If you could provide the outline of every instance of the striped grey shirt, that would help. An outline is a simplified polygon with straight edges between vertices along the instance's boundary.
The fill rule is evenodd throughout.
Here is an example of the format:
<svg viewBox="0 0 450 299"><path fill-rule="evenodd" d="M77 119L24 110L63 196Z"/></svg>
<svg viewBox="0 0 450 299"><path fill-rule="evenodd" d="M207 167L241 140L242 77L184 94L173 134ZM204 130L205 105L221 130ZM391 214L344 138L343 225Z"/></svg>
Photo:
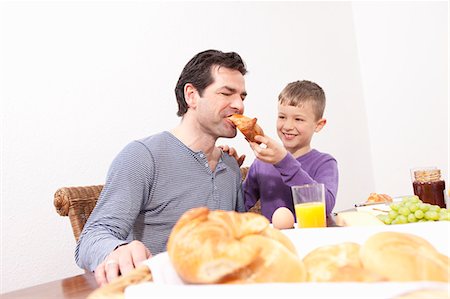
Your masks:
<svg viewBox="0 0 450 299"><path fill-rule="evenodd" d="M223 153L214 172L209 167L206 157L203 152L194 152L169 132L166 131L140 140L131 142L120 152L111 165L105 185L97 203L83 230L76 248L75 257L77 263L80 267L92 271L118 246L134 240L140 240L155 254L165 251L168 238L172 228L181 215L190 208L205 206L211 209L245 211L241 189L241 176L239 167L235 159L227 154Z"/></svg>

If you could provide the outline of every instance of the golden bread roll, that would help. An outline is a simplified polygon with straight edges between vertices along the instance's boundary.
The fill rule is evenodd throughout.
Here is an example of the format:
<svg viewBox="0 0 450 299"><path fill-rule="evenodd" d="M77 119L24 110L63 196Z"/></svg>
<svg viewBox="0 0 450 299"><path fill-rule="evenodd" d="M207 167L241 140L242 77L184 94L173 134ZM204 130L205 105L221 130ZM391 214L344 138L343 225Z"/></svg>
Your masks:
<svg viewBox="0 0 450 299"><path fill-rule="evenodd" d="M284 234L271 227L268 221L264 216L253 213L239 213L231 211L210 211L203 207L189 210L181 217L174 227L168 241L167 250L172 263L179 276L187 283L234 283L267 282L300 282L305 280L306 272L303 263L297 256L294 245Z"/></svg>
<svg viewBox="0 0 450 299"><path fill-rule="evenodd" d="M257 135L264 135L264 133L261 127L257 124L256 125L257 119L258 118L250 118L243 115L237 114L233 114L232 116L228 117L234 124L242 133L248 141L260 143L253 139Z"/></svg>
<svg viewBox="0 0 450 299"><path fill-rule="evenodd" d="M367 198L366 203L380 203L389 202L393 202L393 201L392 197L386 194L384 194L370 193L369 197Z"/></svg>
<svg viewBox="0 0 450 299"><path fill-rule="evenodd" d="M417 281L424 280L448 282L450 277L450 265L448 257L440 253L428 242L420 237L411 234L395 232L382 232L371 236L362 246L360 253L362 263L365 269L375 272L385 277L391 281Z"/></svg>
<svg viewBox="0 0 450 299"><path fill-rule="evenodd" d="M346 242L333 245L322 246L313 250L304 257L303 261L307 270L307 280L313 282L319 282L334 281L336 272L342 267L348 266L354 268L363 268L359 257L360 245L352 242ZM353 281L350 277L348 281Z"/></svg>
<svg viewBox="0 0 450 299"><path fill-rule="evenodd" d="M106 299L104 298L113 299L125 299L124 292L128 286L145 282L151 281L153 280L151 272L147 265L141 265L132 270L126 274L118 277L109 283L98 288L88 295L87 299Z"/></svg>

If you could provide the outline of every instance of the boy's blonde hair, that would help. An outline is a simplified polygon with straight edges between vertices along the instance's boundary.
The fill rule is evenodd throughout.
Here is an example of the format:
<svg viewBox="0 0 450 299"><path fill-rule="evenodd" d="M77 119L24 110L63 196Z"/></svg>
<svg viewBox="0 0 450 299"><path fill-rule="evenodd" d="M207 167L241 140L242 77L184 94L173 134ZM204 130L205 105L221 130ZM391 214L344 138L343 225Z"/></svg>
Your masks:
<svg viewBox="0 0 450 299"><path fill-rule="evenodd" d="M279 95L279 103L282 104L292 106L300 106L309 101L312 105L316 120L322 119L324 111L326 102L325 94L322 88L317 84L313 82L305 80L301 81L297 81L290 83L283 89Z"/></svg>

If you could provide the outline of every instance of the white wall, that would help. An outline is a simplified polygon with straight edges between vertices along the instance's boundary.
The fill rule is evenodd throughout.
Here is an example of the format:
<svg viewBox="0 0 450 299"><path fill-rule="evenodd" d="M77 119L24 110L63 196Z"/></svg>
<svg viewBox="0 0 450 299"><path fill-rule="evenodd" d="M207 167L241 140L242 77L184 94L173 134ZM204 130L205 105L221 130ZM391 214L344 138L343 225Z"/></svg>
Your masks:
<svg viewBox="0 0 450 299"><path fill-rule="evenodd" d="M411 193L408 169L417 164L433 164L445 169L448 165L448 113L447 2L429 3L385 2L381 4L364 2L352 6L352 2L147 2L12 2L0 2L0 17L1 183L1 293L81 273L73 259L74 241L68 219L57 215L53 206L53 192L61 186L102 184L111 160L128 141L174 127L178 122L173 89L183 66L197 52L210 48L239 52L248 65L246 114L257 117L267 133L275 138L276 99L279 92L288 82L300 79L316 80L325 90L328 102L326 110L327 126L314 140L314 146L335 156L339 162L340 184L336 210L346 208L365 199L371 191L384 192L394 195ZM246 166L255 158L240 134L234 140L220 140L247 154ZM412 134L428 132L425 144L416 142ZM426 112L426 123L414 120Z"/></svg>
<svg viewBox="0 0 450 299"><path fill-rule="evenodd" d="M396 195L409 194L413 192L410 177L410 169L419 166L436 166L440 168L448 187L449 181L449 166L448 147L449 137L448 108L448 2L430 2L426 1L406 2L358 2L353 5L356 33L368 120L371 149L376 191Z"/></svg>

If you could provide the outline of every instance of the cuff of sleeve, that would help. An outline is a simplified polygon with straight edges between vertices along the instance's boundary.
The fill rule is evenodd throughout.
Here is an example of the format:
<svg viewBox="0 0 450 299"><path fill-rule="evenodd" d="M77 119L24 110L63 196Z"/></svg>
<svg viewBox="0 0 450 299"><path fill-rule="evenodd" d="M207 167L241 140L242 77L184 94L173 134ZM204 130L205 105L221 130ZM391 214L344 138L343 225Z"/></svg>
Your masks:
<svg viewBox="0 0 450 299"><path fill-rule="evenodd" d="M97 255L99 259L92 264L91 267L90 271L94 271L98 265L104 261L111 252L112 252L119 247L128 243L127 241L117 240L118 239L114 239L110 240L103 240L102 244L97 244L99 248L102 252L101 253Z"/></svg>
<svg viewBox="0 0 450 299"><path fill-rule="evenodd" d="M275 168L280 169L286 169L292 167L293 163L297 163L298 162L291 153L287 153L285 157L279 162L275 164L274 165Z"/></svg>

